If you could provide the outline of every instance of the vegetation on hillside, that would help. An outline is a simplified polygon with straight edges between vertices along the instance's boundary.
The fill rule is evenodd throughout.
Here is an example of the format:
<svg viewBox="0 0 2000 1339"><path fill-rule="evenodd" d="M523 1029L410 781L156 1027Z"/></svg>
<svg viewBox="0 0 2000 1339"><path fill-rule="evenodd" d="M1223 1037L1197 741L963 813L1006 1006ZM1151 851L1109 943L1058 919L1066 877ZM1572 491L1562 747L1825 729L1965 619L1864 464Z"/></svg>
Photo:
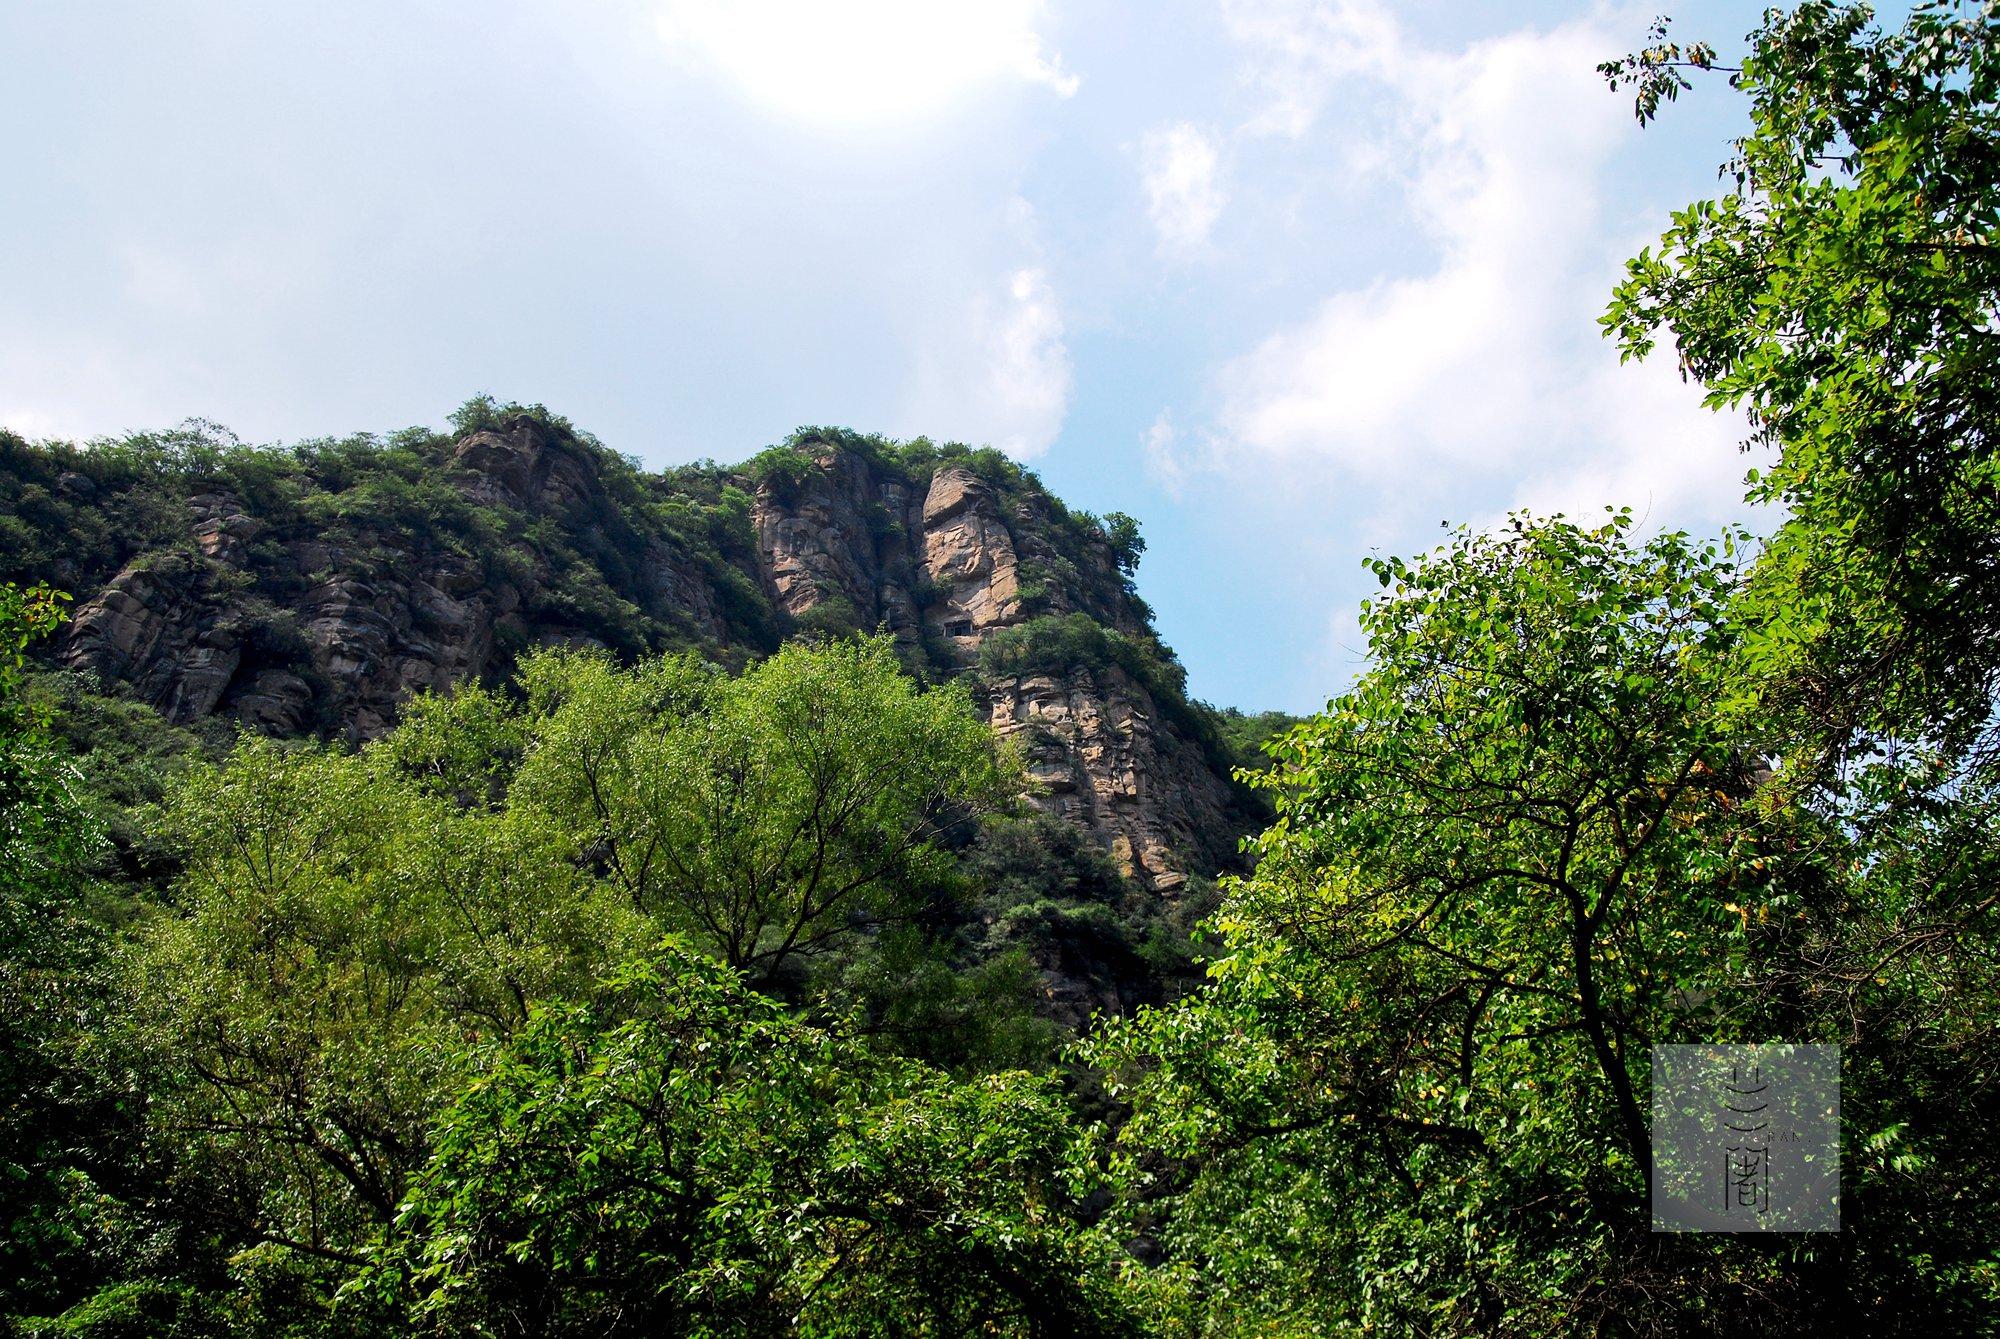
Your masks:
<svg viewBox="0 0 2000 1339"><path fill-rule="evenodd" d="M455 435L414 428L385 437L367 434L274 447L249 446L207 423L80 445L30 442L0 431L0 571L36 573L63 589L97 589L135 558L155 567L181 562L197 580L213 580L195 561L186 500L207 495L239 505L263 524L245 547L241 572L256 588L283 664L304 674L310 669L283 612L321 576L296 562L287 541L308 540L364 578L408 581L431 556L462 559L490 587L510 582L523 592L525 618L582 629L626 655L704 645L701 630L644 589L636 565L650 537L665 537L676 558L701 570L721 597L734 641L769 648L776 634L751 569L750 497L712 464L651 476L539 407L499 406L481 397L454 415ZM538 419L562 449L587 460L598 487L559 516L535 518L519 508L477 501L456 484L447 465L459 437L524 413Z"/></svg>
<svg viewBox="0 0 2000 1339"><path fill-rule="evenodd" d="M699 561L734 567L751 486L810 489L830 444L915 476L950 463L1058 519L1048 561L1130 573L1139 547L1120 519L1072 516L998 455L808 430L733 477L698 466L662 481L607 459L603 512L573 539L530 534L436 486L445 439L421 435L264 453L195 430L74 451L5 441L8 565L93 582L170 533L165 500L221 486L354 545L441 544L601 573L563 598L616 623L606 650L526 654L510 680L419 699L398 728L361 750L185 731L29 660L65 612L51 586L0 586L0 1288L10 1331L33 1335L1138 1334L1982 1334L2000 1318L2000 768L1995 486L1995 10L1929 3L1888 33L1862 7L1812 1L1765 17L1734 80L1752 109L1729 194L1678 214L1661 247L1634 260L1605 323L1632 357L1668 338L1715 399L1751 407L1771 535L1641 535L1624 511L1457 532L1432 554L1374 560L1367 672L1311 719L1209 715L1207 730L1272 805L1254 870L1223 882L1199 985L1100 852L1012 803L1019 766L979 725L965 688L915 677L887 638L824 636L724 669L627 595L595 550L643 508ZM1841 1046L1841 1232L1777 1236L1651 1231L1650 1047L1776 1038ZM1116 669L1192 712L1178 669L1141 627L1054 607L987 644L989 673ZM1113 982L1142 962L1155 986L1066 1040L1038 995L1055 960ZM1717 60L1659 37L1607 71L1649 118ZM544 414L570 450L599 448Z"/></svg>

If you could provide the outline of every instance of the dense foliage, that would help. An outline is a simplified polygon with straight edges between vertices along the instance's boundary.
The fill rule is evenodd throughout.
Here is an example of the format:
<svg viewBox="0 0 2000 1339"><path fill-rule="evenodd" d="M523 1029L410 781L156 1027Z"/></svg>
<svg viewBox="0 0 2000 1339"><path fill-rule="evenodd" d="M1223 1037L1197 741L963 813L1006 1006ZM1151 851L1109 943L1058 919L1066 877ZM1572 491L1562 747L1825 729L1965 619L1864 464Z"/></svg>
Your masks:
<svg viewBox="0 0 2000 1339"><path fill-rule="evenodd" d="M1380 562L1387 594L1364 613L1375 662L1351 693L1280 739L1262 784L1276 790L1279 818L1260 840L1256 875L1234 883L1218 920L1226 945L1203 995L1111 1027L1090 1048L1134 1111L1119 1135L1135 1197L1132 1231L1155 1235L1182 1266L1152 1275L1162 1308L1194 1330L1246 1315L1281 1328L1370 1324L1391 1332L1827 1332L1862 1305L1874 1332L1971 1332L1993 1314L1996 1166L1974 1149L1992 1138L1993 900L1975 881L1997 849L1984 787L1909 800L1935 773L1929 760L1882 768L1850 799L1800 795L1754 691L1753 657L1733 616L1754 578L1737 565L1738 537L1699 545L1675 534L1636 544L1622 515L1594 528L1519 519L1502 535L1466 534L1420 563ZM1765 1243L1650 1232L1649 1046L1769 1037L1843 1045L1846 1221L1840 1238ZM1934 1212L1923 1207L1934 1174L1956 1189ZM1746 1292L1762 1299L1753 1316L1733 1312Z"/></svg>
<svg viewBox="0 0 2000 1339"><path fill-rule="evenodd" d="M1769 534L1642 535L1630 519L1515 518L1412 559L1375 559L1368 671L1311 719L1207 712L1142 617L1075 574L1128 588L1143 544L1129 518L1073 515L998 453L808 428L734 474L703 466L654 477L602 455L604 486L553 527L444 483L452 442L426 433L253 451L202 427L80 449L0 440L6 569L94 584L173 532L203 489L259 500L259 514L395 564L443 546L532 592L552 621L601 628L600 650L517 648L506 678L421 697L367 747L190 730L28 657L64 614L49 586L0 586L0 1300L9 1332L55 1335L712 1334L1980 1334L2000 1326L2000 752L1992 748L2000 643L1994 420L1995 9L1934 2L1885 33L1863 7L1813 1L1765 16L1732 78L1751 108L1728 195L1684 210L1616 292L1605 325L1632 357L1667 339L1716 401L1750 407ZM1253 868L1160 909L1079 832L1018 804L1023 775L937 660L859 627L787 625L754 590L726 617L759 655L731 661L620 572L638 520L719 581L747 580L751 489L807 495L846 457L912 482L954 468L1050 524L1021 564L1027 617L985 641L981 674L1126 676L1248 779L1270 807ZM1651 1232L1650 1047L1772 1038L1841 1046L1841 1232L1777 1237ZM1650 119L1722 59L1656 34L1648 49L1604 68ZM570 452L603 450L548 413L473 401L453 424L461 437L533 415ZM1205 977L1190 974L1195 915L1211 910ZM267 654L287 654L283 609L270 606Z"/></svg>
<svg viewBox="0 0 2000 1339"><path fill-rule="evenodd" d="M966 1315L1015 1316L1018 1333L1123 1324L1078 1212L1090 1174L1061 1085L1013 1067L1048 1067L1058 1030L1036 1002L1037 962L1094 942L1126 980L1144 974L1135 925L1065 923L1130 901L1126 882L1073 834L1044 847L1035 821L1011 815L1020 776L955 685L921 691L884 640L789 646L736 677L686 654L619 670L603 654L550 651L526 659L516 689L417 699L402 726L366 749L246 738L218 760L184 756L152 813L177 861L165 898L128 897L118 937L76 921L60 895L97 851L68 770L23 692L18 646L6 669L9 781L9 1234L15 1315L63 1312L66 1333L178 1324L195 1333L415 1325L458 1333L469 1307L504 1332L601 1331L612 1311L684 1326L794 1317L812 1333L850 1333L864 1305L930 1315L935 1333L955 1333ZM639 1252L683 1229L684 1272L628 1278L609 1244L570 1260L559 1241L611 1231L593 1191L586 1223L548 1219L547 1272L533 1301L447 1244L483 1230L536 1148L557 1160L537 1177L638 1177L629 1160L683 1137L708 1147L675 1229L630 1206ZM5 612L16 644L52 626L53 596L9 591ZM518 1119L531 1110L602 1139L549 1145ZM705 1089L682 1067L704 1036L724 1041ZM824 1216L738 1223L741 1211L792 1215L795 1195L827 1199ZM562 1056L600 1055L574 1096ZM676 1105L635 1109L645 1084L666 1085ZM601 1125L605 1103L640 1123ZM475 1187L464 1167L497 1157ZM893 1132L905 1151L873 1161ZM1044 1308L1068 1295L1060 1329ZM508 1234L492 1250L529 1250Z"/></svg>
<svg viewBox="0 0 2000 1339"><path fill-rule="evenodd" d="M1747 404L1769 459L1749 474L1751 496L1781 508L1769 540L1634 539L1622 515L1599 527L1520 518L1499 535L1464 534L1425 560L1376 564L1386 591L1364 613L1372 667L1329 711L1282 736L1267 774L1280 814L1217 919L1225 944L1202 995L1113 1026L1090 1049L1132 1111L1120 1133L1131 1231L1166 1255L1144 1279L1169 1327L1453 1333L1991 1333L2000 1314L2000 1162L1992 1157L2000 1071L1995 1035L1994 761L1994 483L1994 8L1926 3L1899 32L1880 33L1863 6L1810 3L1767 15L1732 81L1751 101L1730 195L1678 213L1661 249L1637 257L1605 320L1629 356L1647 356L1664 330L1715 403ZM1842 1045L1843 1231L1777 1240L1649 1232L1648 1047L1774 1037ZM1668 43L1606 68L1637 89L1642 121L1718 64L1714 48Z"/></svg>
<svg viewBox="0 0 2000 1339"><path fill-rule="evenodd" d="M1109 1244L1080 1227L1073 1207L1096 1179L1056 1083L1018 1072L958 1082L916 1063L875 1053L743 989L729 970L673 947L616 979L594 1010L574 1005L541 1012L436 1124L436 1151L401 1210L393 1246L364 1283L402 1301L423 1332L550 1334L737 1332L1111 1334L1129 1330L1129 1305L1110 1283Z"/></svg>
<svg viewBox="0 0 2000 1339"><path fill-rule="evenodd" d="M1759 568L1756 617L1761 659L1775 690L1839 744L1887 733L1944 732L1957 744L1989 719L2000 627L1990 594L2000 573L2000 446L1993 437L2000 369L1993 324L2000 269L1994 245L2000 224L2000 56L1990 4L1926 2L1900 32L1875 32L1868 6L1815 0L1769 17L1732 82L1749 97L1752 128L1729 167L1735 190L1677 213L1659 247L1635 258L1603 321L1627 356L1646 356L1669 334L1685 371L1708 388L1711 403L1746 406L1769 455L1750 476L1751 496L1785 509ZM1679 76L1669 49L1606 68L1640 87L1642 120L1658 107L1647 94Z"/></svg>

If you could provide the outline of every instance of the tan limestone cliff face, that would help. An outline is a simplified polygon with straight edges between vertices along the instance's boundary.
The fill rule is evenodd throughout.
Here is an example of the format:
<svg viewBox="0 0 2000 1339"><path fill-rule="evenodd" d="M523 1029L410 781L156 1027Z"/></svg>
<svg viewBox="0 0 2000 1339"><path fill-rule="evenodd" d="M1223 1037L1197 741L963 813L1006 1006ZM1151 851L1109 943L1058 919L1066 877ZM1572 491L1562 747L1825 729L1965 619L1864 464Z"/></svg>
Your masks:
<svg viewBox="0 0 2000 1339"><path fill-rule="evenodd" d="M1228 863L1232 850L1231 793L1198 748L1159 720L1159 708L1145 688L1115 666L1105 670L994 679L985 684L985 701L993 729L1020 749L1037 790L1036 803L1047 812L1095 834L1126 874L1163 893L1181 887L1192 868L1209 874Z"/></svg>
<svg viewBox="0 0 2000 1339"><path fill-rule="evenodd" d="M107 682L126 681L173 722L185 724L216 713L233 716L256 728L285 735L308 732L319 716L315 686L272 660L267 643L275 612L241 597L240 546L248 527L222 528L198 518L191 530L196 553L122 570L106 588L80 605L60 649L61 663ZM323 574L281 618L302 642L311 670L350 740L372 739L393 725L401 703L418 690L446 688L480 675L492 654L495 610L503 600L481 587L479 570L461 559L434 559L409 581L380 585L356 574L352 556L325 544L305 540L289 546L288 557L298 571Z"/></svg>
<svg viewBox="0 0 2000 1339"><path fill-rule="evenodd" d="M1144 627L1107 553L1087 579L1092 591L1050 590L1034 612L1022 596L1024 554L1036 552L1047 519L1026 510L1011 516L993 486L965 468L942 467L915 498L901 482L873 478L861 460L829 454L820 459L825 473L791 490L761 489L753 515L769 587L783 610L796 619L836 596L849 602L863 628L883 628L907 640L918 630L912 585L926 593L920 621L930 641L975 675L975 695L998 733L1017 742L1030 769L1035 805L1094 834L1128 874L1159 893L1177 890L1191 872L1212 873L1233 858L1235 829L1230 788L1198 746L1165 723L1146 689L1117 668L985 681L975 669L984 638L1039 613L1083 609L1126 632Z"/></svg>
<svg viewBox="0 0 2000 1339"><path fill-rule="evenodd" d="M928 621L958 649L975 655L980 637L1021 619L1019 562L1012 529L1007 525L991 486L966 470L940 469L932 479L921 510L922 551L925 576L941 596L928 611Z"/></svg>
<svg viewBox="0 0 2000 1339"><path fill-rule="evenodd" d="M769 481L758 488L752 512L764 584L782 613L796 618L835 598L847 601L860 627L871 630L880 620L883 555L871 517L883 500L863 461L842 455L826 455L819 460L823 471L791 489Z"/></svg>
<svg viewBox="0 0 2000 1339"><path fill-rule="evenodd" d="M316 669L329 683L339 685L346 700L343 715L351 738L373 739L393 727L402 703L420 691L445 691L456 684L478 679L490 660L495 630L495 599L481 591L459 598L446 594L437 582L451 583L445 572L431 571L405 585L382 586L351 575L335 575L307 593L299 613L300 623Z"/></svg>
<svg viewBox="0 0 2000 1339"><path fill-rule="evenodd" d="M265 523L248 515L237 500L225 494L201 494L189 499L189 508L194 518L192 535L200 552L206 557L221 562L239 562L245 546L265 533Z"/></svg>
<svg viewBox="0 0 2000 1339"><path fill-rule="evenodd" d="M316 536L292 536L282 543L282 562L306 587L283 611L258 608L246 548L269 535L267 525L226 494L199 494L187 500L189 551L139 560L78 606L60 651L62 663L108 682L125 682L178 724L220 713L271 733L300 735L332 724L351 741L371 739L390 729L409 696L477 679L494 668L500 641L591 644L590 629L526 621L522 609L549 574L536 571L495 583L479 563L405 533L374 533L354 550ZM596 497L599 487L593 464L555 441L533 420L521 416L495 429L468 434L452 451L450 479L466 497L482 504L560 516ZM657 538L646 540L633 565L647 600L678 612L699 633L720 638L725 626L706 578ZM284 666L259 642L277 613L302 646L304 665Z"/></svg>
<svg viewBox="0 0 2000 1339"><path fill-rule="evenodd" d="M101 593L81 604L63 640L59 660L68 669L88 672L104 682L128 681L171 721L183 724L226 710L262 728L296 732L309 720L310 688L294 675L256 661L253 631L244 616L219 604L209 590L209 572L193 564L168 564L156 566L132 565L119 572Z"/></svg>
<svg viewBox="0 0 2000 1339"><path fill-rule="evenodd" d="M557 512L593 496L599 486L590 465L551 439L545 427L523 414L494 429L479 430L459 441L451 457L459 486L470 498L490 504L511 504L532 511Z"/></svg>
<svg viewBox="0 0 2000 1339"><path fill-rule="evenodd" d="M128 567L118 573L106 588L76 609L65 638L62 660L68 668L93 670L106 679L133 679L156 656L171 630L182 593L166 588L144 568Z"/></svg>
<svg viewBox="0 0 2000 1339"><path fill-rule="evenodd" d="M899 479L877 477L856 457L831 452L818 458L823 472L795 487L761 486L752 513L767 590L783 613L798 619L834 599L846 601L862 630L884 629L909 641L924 627L963 661L973 660L983 635L1024 618L1016 538L993 487L965 469L941 468L925 487L913 489ZM920 612L916 596L920 588L928 597Z"/></svg>

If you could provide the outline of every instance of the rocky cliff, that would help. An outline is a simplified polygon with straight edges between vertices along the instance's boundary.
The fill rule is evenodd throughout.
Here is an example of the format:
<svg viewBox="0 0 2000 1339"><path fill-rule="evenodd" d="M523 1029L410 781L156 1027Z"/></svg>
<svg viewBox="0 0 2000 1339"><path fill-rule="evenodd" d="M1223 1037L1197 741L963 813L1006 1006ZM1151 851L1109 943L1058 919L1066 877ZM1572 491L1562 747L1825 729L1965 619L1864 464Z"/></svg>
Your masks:
<svg viewBox="0 0 2000 1339"><path fill-rule="evenodd" d="M178 723L220 716L264 732L369 738L386 729L411 693L504 674L517 652L540 643L599 644L625 655L690 646L739 664L791 634L885 630L899 641L914 673L968 678L995 729L1023 747L1041 807L1092 835L1128 875L1158 894L1227 865L1250 818L1205 709L1191 702L1129 579L1133 559L1097 519L1075 514L999 454L809 429L736 470L703 465L648 474L546 413L487 413L448 437L411 434L266 452L172 434L90 449L29 445L0 433L0 481L11 507L0 548L10 580L47 580L76 594L74 617L56 652L62 664L141 698Z"/></svg>
<svg viewBox="0 0 2000 1339"><path fill-rule="evenodd" d="M827 443L808 443L814 468L802 478L771 476L757 487L755 509L759 569L777 607L795 622L811 623L825 610L865 628L883 628L931 663L969 676L994 728L1022 746L1043 809L1096 835L1124 871L1159 891L1177 888L1191 868L1210 874L1228 862L1243 827L1240 798L1209 743L1164 721L1155 691L1119 665L1047 663L1031 673L998 673L981 654L995 634L1081 613L1136 645L1152 645L1149 613L1133 594L1108 541L1068 516L1040 489L1007 488L965 465L945 464L918 479Z"/></svg>

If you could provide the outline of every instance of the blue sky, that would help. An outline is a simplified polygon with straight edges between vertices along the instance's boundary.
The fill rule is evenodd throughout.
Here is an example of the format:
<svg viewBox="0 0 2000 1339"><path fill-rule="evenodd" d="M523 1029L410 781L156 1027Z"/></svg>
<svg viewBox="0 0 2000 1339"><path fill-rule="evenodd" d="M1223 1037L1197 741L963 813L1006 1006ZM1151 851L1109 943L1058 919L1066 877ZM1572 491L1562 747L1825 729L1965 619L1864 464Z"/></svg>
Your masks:
<svg viewBox="0 0 2000 1339"><path fill-rule="evenodd" d="M1654 6L1358 0L999 0L963 6L913 0L614 0L295 6L77 1L1 8L0 422L31 436L89 437L205 416L256 442L432 423L476 391L550 406L646 464L744 457L803 423L993 443L1028 461L1072 505L1138 516L1150 544L1139 582L1202 698L1247 707L1317 708L1356 671L1368 551L1416 552L1437 542L1441 521L1487 523L1517 506L1577 513L1630 504L1653 524L1705 527L1740 514L1740 423L1702 411L1669 362L1621 367L1593 323L1625 256L1658 234L1671 207L1710 193L1742 107L1719 81L1642 133L1592 66L1639 44ZM1675 5L1676 31L1735 51L1756 4Z"/></svg>

